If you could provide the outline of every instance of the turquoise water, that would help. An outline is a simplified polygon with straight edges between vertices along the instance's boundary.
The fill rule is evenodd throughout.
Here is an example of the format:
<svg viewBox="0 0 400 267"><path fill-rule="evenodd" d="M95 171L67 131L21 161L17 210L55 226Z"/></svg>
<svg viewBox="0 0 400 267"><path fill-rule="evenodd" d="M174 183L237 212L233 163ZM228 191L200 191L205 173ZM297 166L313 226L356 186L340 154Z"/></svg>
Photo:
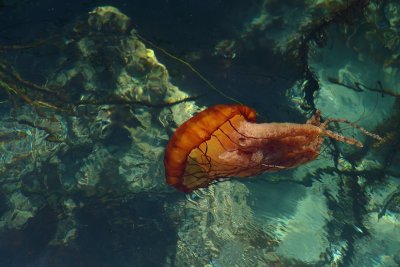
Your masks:
<svg viewBox="0 0 400 267"><path fill-rule="evenodd" d="M0 6L0 267L129 266L375 266L400 266L400 240L399 97L400 7L399 1L279 1L265 0L243 1L68 1L22 1L2 0ZM329 129L344 136L357 139L364 145L360 148L326 137L316 159L295 168L260 174L246 179L232 177L186 194L165 183L164 155L167 144L177 127L202 110L214 105L240 103L257 109L258 122L290 122L303 124L319 109L324 122L330 118L345 119L382 138L379 142L348 123L332 123Z"/></svg>

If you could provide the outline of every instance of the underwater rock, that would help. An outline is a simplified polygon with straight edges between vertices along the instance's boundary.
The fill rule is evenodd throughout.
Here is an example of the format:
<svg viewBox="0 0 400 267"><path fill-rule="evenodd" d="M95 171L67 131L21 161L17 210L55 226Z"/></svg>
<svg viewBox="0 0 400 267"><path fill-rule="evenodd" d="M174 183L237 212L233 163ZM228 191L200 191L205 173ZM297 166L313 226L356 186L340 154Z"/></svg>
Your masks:
<svg viewBox="0 0 400 267"><path fill-rule="evenodd" d="M64 140L66 132L63 126L62 120L50 123L51 120L43 119L43 114L37 114L30 106L24 106L15 111L12 117L6 116L2 118L0 129L0 151L2 155L0 162L0 179L2 188L7 192L12 192L19 189L21 185L21 180L50 159L64 146L56 140ZM55 115L50 113L48 116L54 118Z"/></svg>
<svg viewBox="0 0 400 267"><path fill-rule="evenodd" d="M384 13L385 17L389 23L390 27L394 28L395 29L400 30L400 5L398 2L392 1L387 1L387 2L384 7Z"/></svg>
<svg viewBox="0 0 400 267"><path fill-rule="evenodd" d="M94 9L89 13L88 24L92 30L100 32L103 34L110 33L126 33L129 29L131 21L130 18L121 12L116 8L112 6L102 6Z"/></svg>
<svg viewBox="0 0 400 267"><path fill-rule="evenodd" d="M371 261L375 262L375 266L386 266L390 267L398 266L400 262L400 258L398 256L400 252L399 248L400 244L399 240L400 236L400 225L398 221L398 214L388 214L378 219L378 214L372 211L366 219L366 223L370 236L364 238L356 241L354 255L351 266L359 266L371 264Z"/></svg>
<svg viewBox="0 0 400 267"><path fill-rule="evenodd" d="M249 242L245 236L247 227L251 224L250 217L246 217L252 213L244 202L239 202L239 200L245 200L246 190L245 186L228 182L219 184L217 188L213 186L207 189L198 190L198 193L194 193L183 203L184 207L180 212L191 218L190 220L185 220L178 230L178 234L179 238L176 256L176 261L178 265L190 264L197 265L204 265L217 260L226 243L235 243L239 246L244 245L244 242ZM229 196L232 194L237 197L237 202ZM234 253L240 253L243 248ZM250 244L245 244L247 249Z"/></svg>
<svg viewBox="0 0 400 267"><path fill-rule="evenodd" d="M161 103L169 90L173 86L169 81L169 76L165 66L159 63L152 50L147 48L129 25L130 19L116 8L107 6L96 8L90 13L86 21L78 21L71 35L71 39L63 49L69 56L62 55L58 60L60 68L49 81L49 87L60 88L70 99L91 101L95 103L99 102L119 102L124 101L154 103ZM65 90L68 88L74 88L74 90Z"/></svg>
<svg viewBox="0 0 400 267"><path fill-rule="evenodd" d="M368 235L356 241L352 267L369 264L370 259L374 259L378 266L398 266L399 262L400 246L400 224L398 220L400 212L400 198L397 196L400 195L400 182L398 178L388 177L384 184L371 184L366 187L366 193L368 202L366 204L367 213L364 218L364 224L368 232Z"/></svg>
<svg viewBox="0 0 400 267"><path fill-rule="evenodd" d="M82 206L78 204L71 198L67 198L62 202L62 206L63 212L59 219L57 223L57 228L53 238L48 245L57 246L69 246L76 245L76 240L79 229L79 225L78 221L76 217L76 211L78 208L82 208Z"/></svg>
<svg viewBox="0 0 400 267"><path fill-rule="evenodd" d="M288 183L274 185L264 182L252 185L235 182L225 182L219 183L206 189L197 190L188 196L181 211L187 219L181 224L178 230L178 246L176 262L179 266L189 263L194 265L221 266L229 266L236 264L243 266L296 266L312 266L326 264L329 257L324 254L330 250L331 242L337 242L330 239L328 225L333 219L323 192L328 192L333 195L338 194L339 187L333 176L327 176L309 188L294 184ZM261 185L266 187L257 191Z"/></svg>
<svg viewBox="0 0 400 267"><path fill-rule="evenodd" d="M25 226L35 215L42 202L15 192L22 188L31 194L43 194L48 202L62 201L57 194L70 196L78 194L84 203L84 197L112 199L117 196L147 192L167 192L171 190L164 185L164 178L162 160L165 144L168 140L167 129L175 127L182 117L187 116L186 111L195 111L193 103L182 103L170 108L163 109L163 104L179 100L188 96L169 82L169 75L165 66L158 61L153 51L147 48L130 27L130 19L113 7L99 7L90 12L87 18L76 22L68 41L58 47L58 57L48 58L59 63L58 71L52 71L44 91L53 90L63 95L62 100L53 105L48 104L33 108L27 103L23 103L14 112L12 117L3 117L1 122L0 147L3 156L0 163L1 186L5 199L9 199L10 207L2 216L1 228L20 228ZM64 218L60 218L54 238L52 242L57 245L67 245L73 243L80 229L73 211L65 212ZM46 96L46 102L51 100L51 94ZM158 105L159 109L153 110L152 105ZM55 210L60 204L51 204Z"/></svg>
<svg viewBox="0 0 400 267"><path fill-rule="evenodd" d="M35 216L38 211L43 205L44 203L42 199L34 198L30 199L19 192L15 192L10 196L8 200L9 204L9 210L3 214L0 220L0 229L1 231L13 229L20 229L24 227L29 220Z"/></svg>
<svg viewBox="0 0 400 267"><path fill-rule="evenodd" d="M315 264L321 261L321 256L328 249L329 243L327 234L325 230L329 217L327 206L323 197L310 190L304 199L299 202L295 214L285 222L285 224L281 240L276 252L281 257L287 259L292 259L309 264Z"/></svg>
<svg viewBox="0 0 400 267"><path fill-rule="evenodd" d="M292 45L297 42L298 46L302 41L302 31L306 32L314 26L320 24L325 20L329 20L335 12L345 9L350 4L344 0L305 0L294 3L280 2L272 0L261 0L253 3L258 8L250 9L252 13L248 16L249 20L244 22L241 30L236 31L237 35L235 39L225 40L220 41L216 44L214 55L233 59L242 52L251 50L263 45L266 47L271 47L277 54L282 53L282 54L291 53ZM297 7L293 9L293 4Z"/></svg>
<svg viewBox="0 0 400 267"><path fill-rule="evenodd" d="M387 73L383 67L372 58L361 57L359 50L353 47L349 47L350 38L354 38L345 33L344 28L334 26L326 33L332 37L329 39L337 40L326 48L320 49L312 54L310 58L310 64L314 70L318 70L317 75L320 86L319 92L315 94L315 100L316 108L320 109L323 114L329 114L330 117L339 117L346 113L346 118L352 121L356 121L359 125L367 127L371 130L378 126L380 122L388 119L390 114L386 111L393 108L395 103L396 97L381 97L384 92L384 88L394 89L399 78L399 74L393 73ZM357 45L364 43L360 41L351 41ZM362 41L365 36L358 36ZM354 109L354 105L361 108ZM373 76L369 75L374 72ZM379 63L383 64L383 60Z"/></svg>
<svg viewBox="0 0 400 267"><path fill-rule="evenodd" d="M261 226L255 222L247 198L249 191L246 186L240 183L230 182L224 182L208 188L196 191L190 195L184 203L182 203L183 207L180 212L187 218L179 228L178 233L179 238L176 255L176 263L179 267L190 263L195 266L199 265L220 266L229 266L233 264L237 264L241 266L259 266L266 265L277 260L277 258L269 258L264 256L265 251L271 251L276 244L274 239L262 230Z"/></svg>
<svg viewBox="0 0 400 267"><path fill-rule="evenodd" d="M75 39L64 48L66 53L74 53L67 62L60 57L61 68L49 81L50 87L59 88L72 99L89 103L89 106L78 106L78 112L91 113L93 117L69 117L68 143L76 147L85 147L79 161L75 158L75 175L66 169L60 177L73 175L75 181L62 181L69 190L83 190L90 194L110 191L110 186L115 190L138 192L162 185L162 170L158 167L157 158L161 159L163 151L163 143L167 138L165 130L155 123L159 114L153 114L150 108L131 108L117 103L136 103L145 105L160 104L187 96L170 83L168 72L165 66L158 62L153 51L147 48L129 27L130 19L115 7L97 7L90 13L86 21L78 21L74 31ZM184 107L186 102L171 108L172 116L163 127L174 127L173 122L184 113L172 111ZM60 154L61 161L66 160L73 154L67 150ZM105 39L103 35L111 32L117 35L108 35ZM74 91L65 91L65 88L74 88ZM118 146L124 146L123 150L118 150ZM160 175L148 175L155 172ZM99 108L96 103L103 103ZM114 177L110 181L107 177ZM162 110L162 114L168 111Z"/></svg>

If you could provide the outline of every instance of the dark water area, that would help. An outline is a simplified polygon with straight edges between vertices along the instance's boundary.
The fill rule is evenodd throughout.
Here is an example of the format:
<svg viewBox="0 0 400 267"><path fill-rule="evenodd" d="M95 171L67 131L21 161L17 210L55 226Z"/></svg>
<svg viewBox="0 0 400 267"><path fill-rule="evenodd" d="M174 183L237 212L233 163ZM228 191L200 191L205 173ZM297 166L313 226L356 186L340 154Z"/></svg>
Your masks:
<svg viewBox="0 0 400 267"><path fill-rule="evenodd" d="M125 14L132 19L132 25L142 36L156 45L183 59L193 56L200 57L196 62L196 69L211 81L219 89L228 95L240 99L252 106L256 106L260 111L278 120L283 120L279 114L292 112L286 108L287 104L278 104L267 101L263 98L269 96L278 99L277 103L285 102L286 98L278 88L284 87L289 89L299 77L301 71L290 62L285 62L285 57L273 53L270 41L265 42L261 33L255 32L254 37L245 40L238 46L246 46L233 64L223 56L217 57L210 55L216 43L222 40L235 38L242 33L243 21L251 20L260 7L257 1L243 3L242 1L233 2L215 1L196 3L188 3L184 1L151 1L139 4L134 1L114 1L110 3L106 1L71 1L55 4L51 1L40 1L32 3L4 5L2 9L5 15L2 30L5 43L12 43L26 42L53 34L58 34L59 30L63 29L98 6L112 5L118 8ZM224 98L215 92L196 75L185 66L159 52L161 62L168 62L172 80L176 85L188 87L197 95L202 95L213 103L227 102ZM277 8L277 15L284 12L281 7ZM47 49L43 53L57 53ZM251 90L251 95L244 92Z"/></svg>
<svg viewBox="0 0 400 267"><path fill-rule="evenodd" d="M1 0L0 8L0 267L55 267L202 266L207 267L244 266L400 266L400 173L399 100L400 4L396 1L339 0L329 1L306 0L298 1L253 0L249 1L25 1ZM257 122L289 122L298 124L255 124L253 116L257 116Z"/></svg>

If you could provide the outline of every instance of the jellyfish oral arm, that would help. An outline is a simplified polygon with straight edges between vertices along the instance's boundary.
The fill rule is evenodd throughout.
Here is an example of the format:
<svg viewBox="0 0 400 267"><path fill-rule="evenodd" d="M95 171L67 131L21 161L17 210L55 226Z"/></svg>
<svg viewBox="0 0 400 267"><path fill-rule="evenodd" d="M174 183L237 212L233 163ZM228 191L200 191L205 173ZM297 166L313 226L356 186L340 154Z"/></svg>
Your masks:
<svg viewBox="0 0 400 267"><path fill-rule="evenodd" d="M239 127L236 129L238 133L244 137L249 137L249 139L258 140L277 140L286 138L303 137L314 137L323 133L323 130L319 127L309 124L283 123L261 123L245 122L241 122Z"/></svg>
<svg viewBox="0 0 400 267"><path fill-rule="evenodd" d="M222 164L242 167L240 172L237 176L243 177L252 175L256 172L275 171L294 167L314 159L318 156L323 139L321 136L324 130L316 126L309 124L279 123L262 123L260 124L243 121L238 127L232 126L236 129L230 134L231 142L236 144L235 148L224 152L218 156Z"/></svg>

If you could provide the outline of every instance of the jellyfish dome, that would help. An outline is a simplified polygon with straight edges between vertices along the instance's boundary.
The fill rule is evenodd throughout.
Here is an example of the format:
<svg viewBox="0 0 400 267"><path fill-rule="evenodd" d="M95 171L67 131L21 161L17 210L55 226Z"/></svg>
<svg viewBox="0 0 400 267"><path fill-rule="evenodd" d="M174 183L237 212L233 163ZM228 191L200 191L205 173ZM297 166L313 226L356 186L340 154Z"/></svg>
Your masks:
<svg viewBox="0 0 400 267"><path fill-rule="evenodd" d="M219 164L218 157L226 151L235 149L237 145L229 139L234 129L232 126L238 125L241 121L255 121L256 115L256 111L244 105L218 105L209 108L199 113L181 125L175 132L168 143L164 161L167 183L184 192L189 192L197 188L206 186L214 180L221 177L227 177L235 166Z"/></svg>

